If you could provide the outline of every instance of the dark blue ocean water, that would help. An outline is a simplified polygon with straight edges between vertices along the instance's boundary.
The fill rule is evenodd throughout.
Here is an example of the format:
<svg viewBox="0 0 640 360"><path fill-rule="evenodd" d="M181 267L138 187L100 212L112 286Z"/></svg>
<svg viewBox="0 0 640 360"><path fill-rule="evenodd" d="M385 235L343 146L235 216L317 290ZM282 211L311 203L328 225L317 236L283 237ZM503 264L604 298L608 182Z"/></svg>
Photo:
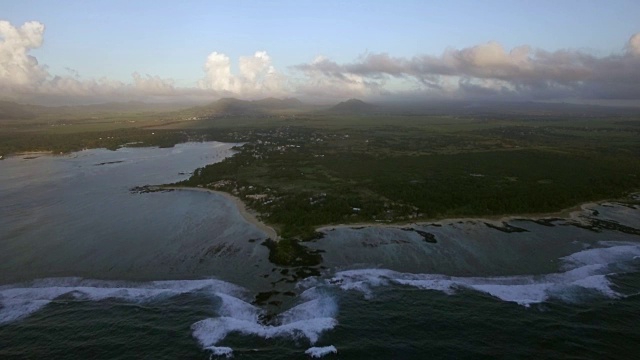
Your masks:
<svg viewBox="0 0 640 360"><path fill-rule="evenodd" d="M136 194L128 190L135 186L170 182L184 178L196 168L232 155L232 144L192 143L164 149L89 150L62 157L11 158L0 163L0 358L103 359L205 359L216 356L255 359L284 359L317 356L348 359L521 358L635 359L640 355L640 208L612 202L589 205L565 219L450 220L432 224L415 224L403 227L325 228L325 237L305 246L322 251L323 265L310 269L285 269L268 263L268 249L261 244L268 236L244 220L233 204L222 196L192 191L182 191ZM427 242L417 230L432 234L438 242Z"/></svg>

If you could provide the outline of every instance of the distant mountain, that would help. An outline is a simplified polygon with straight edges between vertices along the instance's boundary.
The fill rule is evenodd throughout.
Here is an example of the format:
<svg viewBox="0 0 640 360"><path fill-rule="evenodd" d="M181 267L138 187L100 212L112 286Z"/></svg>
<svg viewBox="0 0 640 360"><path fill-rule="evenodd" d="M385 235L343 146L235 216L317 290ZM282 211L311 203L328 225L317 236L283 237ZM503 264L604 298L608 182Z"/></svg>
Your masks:
<svg viewBox="0 0 640 360"><path fill-rule="evenodd" d="M237 99L233 98L223 98L207 105L200 107L195 108L201 111L207 115L240 115L254 113L256 112L256 107L250 102Z"/></svg>
<svg viewBox="0 0 640 360"><path fill-rule="evenodd" d="M271 98L266 98L261 100L253 101L253 103L259 106L264 108L281 109L291 109L300 108L306 105L297 98L290 98L280 99L269 97Z"/></svg>
<svg viewBox="0 0 640 360"><path fill-rule="evenodd" d="M299 100L294 98L276 99L278 98L267 98L259 100L250 101L233 98L223 98L204 106L200 106L189 109L185 111L193 113L197 116L216 116L265 115L272 115L285 112L289 112L304 109L306 105Z"/></svg>
<svg viewBox="0 0 640 360"><path fill-rule="evenodd" d="M0 120L9 120L30 119L35 117L36 115L33 110L34 107L30 105L25 105L14 102L8 101L0 101Z"/></svg>
<svg viewBox="0 0 640 360"><path fill-rule="evenodd" d="M346 113L351 114L366 113L370 113L376 110L376 106L358 99L350 99L346 101L341 102L327 110L328 112L337 113Z"/></svg>

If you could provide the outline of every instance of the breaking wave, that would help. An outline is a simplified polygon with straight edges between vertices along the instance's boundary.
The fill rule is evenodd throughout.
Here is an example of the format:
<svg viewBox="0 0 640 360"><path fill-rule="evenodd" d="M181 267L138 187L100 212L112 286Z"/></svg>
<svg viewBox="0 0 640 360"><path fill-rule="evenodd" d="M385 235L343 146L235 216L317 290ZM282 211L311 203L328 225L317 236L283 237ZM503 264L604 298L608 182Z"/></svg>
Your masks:
<svg viewBox="0 0 640 360"><path fill-rule="evenodd" d="M185 293L200 292L212 296L240 296L246 291L242 288L223 281L213 279L197 280L158 281L142 283L115 281L91 280L79 278L52 278L38 280L21 284L0 286L0 324L12 322L23 318L41 309L54 300L65 295L71 296L76 300L97 301L112 298L132 302L146 302L156 299L173 297Z"/></svg>
<svg viewBox="0 0 640 360"><path fill-rule="evenodd" d="M317 342L321 333L336 327L337 302L330 296L309 290L300 296L303 302L277 316L271 324L264 324L260 319L264 311L242 299L248 291L238 286L216 279L196 280L160 281L141 283L118 281L107 281L76 278L49 278L21 284L0 286L0 325L22 319L41 309L53 301L64 296L79 301L98 301L108 299L115 299L139 303L168 298L187 293L197 293L219 299L218 316L198 321L192 325L193 335L205 349L211 350L212 355L230 357L233 353L232 348L216 345L231 333L259 336L265 338L285 337L294 339L305 338L313 345Z"/></svg>
<svg viewBox="0 0 640 360"><path fill-rule="evenodd" d="M608 277L619 272L626 262L637 260L640 253L640 245L635 243L601 242L602 247L585 250L561 258L563 272L541 275L530 275L483 277L460 277L437 274L422 274L402 273L385 269L363 269L338 272L330 280L324 280L325 284L345 290L359 291L367 298L373 297L373 288L395 284L414 287L420 289L440 291L450 295L461 289L469 289L488 294L504 301L513 302L525 306L543 302L553 298L569 302L576 300L585 291L594 291L604 296L612 298L622 297L623 295L615 291Z"/></svg>
<svg viewBox="0 0 640 360"><path fill-rule="evenodd" d="M328 346L322 347L312 347L306 350L305 353L306 354L313 358L320 358L329 354L337 354L337 349L332 345Z"/></svg>
<svg viewBox="0 0 640 360"><path fill-rule="evenodd" d="M236 285L215 279L137 282L91 280L78 278L59 278L45 279L19 284L0 286L0 324L17 321L41 309L58 298L70 299L80 301L98 301L111 298L137 303L169 298L186 293L194 293L217 299L213 313L217 315L196 322L191 326L192 336L214 356L233 357L233 349L224 345L225 338L231 334L260 337L265 339L284 338L296 340L303 339L311 346L304 353L312 357L321 357L338 352L334 346L315 347L322 334L336 327L338 308L336 290L361 292L367 298L373 297L375 288L401 285L453 294L462 289L471 290L487 294L501 300L527 306L553 299L571 302L581 300L586 292L612 298L624 297L610 280L611 275L637 270L640 257L640 244L627 242L601 242L598 247L577 252L562 258L559 272L541 275L527 275L484 277L459 277L440 274L421 274L403 273L385 269L368 269L341 271L328 278L310 278L298 284L307 289L300 295L298 304L265 322L265 310L248 302L248 291Z"/></svg>
<svg viewBox="0 0 640 360"><path fill-rule="evenodd" d="M277 316L273 324L264 324L260 322L261 309L234 297L228 296L221 296L223 303L219 311L219 317L205 319L192 325L193 336L197 339L204 348L212 351L214 355L232 356L229 348L217 346L229 333L258 336L267 339L281 337L296 339L305 338L313 345L317 342L322 332L332 329L338 324L335 318L337 311L337 305L335 300L330 296L308 291L302 295L304 302L288 310Z"/></svg>

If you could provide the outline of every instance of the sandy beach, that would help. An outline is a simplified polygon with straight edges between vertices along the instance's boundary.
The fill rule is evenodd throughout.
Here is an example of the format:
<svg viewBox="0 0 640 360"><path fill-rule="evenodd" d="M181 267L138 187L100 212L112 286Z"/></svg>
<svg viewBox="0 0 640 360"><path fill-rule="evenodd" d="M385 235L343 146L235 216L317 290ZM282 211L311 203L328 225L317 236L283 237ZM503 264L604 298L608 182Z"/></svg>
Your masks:
<svg viewBox="0 0 640 360"><path fill-rule="evenodd" d="M280 239L277 233L272 227L267 225L262 222L256 217L255 213L248 209L245 203L240 199L228 193L209 189L205 188L191 187L161 187L164 189L178 190L191 191L197 191L218 194L228 199L233 202L238 209L243 218L249 222L257 227L268 235L271 239L276 240Z"/></svg>
<svg viewBox="0 0 640 360"><path fill-rule="evenodd" d="M12 157L21 157L36 158L42 156L54 155L52 151L30 151L26 152L22 152L5 155L5 158Z"/></svg>

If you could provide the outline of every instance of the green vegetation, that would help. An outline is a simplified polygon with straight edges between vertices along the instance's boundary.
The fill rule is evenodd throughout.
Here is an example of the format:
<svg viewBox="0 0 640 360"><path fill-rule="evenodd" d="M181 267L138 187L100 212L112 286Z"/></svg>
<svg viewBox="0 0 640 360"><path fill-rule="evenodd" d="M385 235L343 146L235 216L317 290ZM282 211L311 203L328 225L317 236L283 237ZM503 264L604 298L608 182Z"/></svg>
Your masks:
<svg viewBox="0 0 640 360"><path fill-rule="evenodd" d="M0 133L0 155L32 151L50 151L55 154L72 152L90 148L104 148L114 150L122 146L138 147L143 146L150 146L171 147L178 143L189 141L190 137L188 133L179 131L153 130L133 129L121 129L105 131L99 131L68 133L34 132L18 132Z"/></svg>
<svg viewBox="0 0 640 360"><path fill-rule="evenodd" d="M263 245L270 249L269 260L274 264L284 266L298 266L305 267L319 265L322 259L320 255L316 252L310 251L293 239L289 238L286 238L278 241L274 241L270 239L266 240Z"/></svg>
<svg viewBox="0 0 640 360"><path fill-rule="evenodd" d="M300 127L285 121L231 128L226 136L245 143L234 157L198 170L191 178L179 185L207 187L235 194L260 213L263 221L275 226L283 237L303 240L315 237L315 227L328 224L374 222L399 223L438 218L552 212L586 201L621 197L637 188L640 181L640 143L636 140L640 127L607 120L564 119L551 122L539 120L478 120L470 118L379 116L367 117L319 116L299 119Z"/></svg>
<svg viewBox="0 0 640 360"><path fill-rule="evenodd" d="M640 180L640 119L630 110L608 115L600 107L590 115L572 112L517 110L465 114L455 109L431 115L395 112L363 114L295 110L299 104L293 100L286 100L283 112L277 112L278 101L246 102L226 99L212 105L160 116L139 115L134 122L128 117L72 123L62 127L49 122L5 123L0 132L0 154L31 150L50 150L56 153L95 147L114 149L120 146L172 146L178 142L212 140L240 143L235 156L194 171L192 178L175 185L203 187L227 192L241 198L266 223L275 227L283 240L264 244L271 249L271 262L283 265L307 266L318 262L320 255L308 253L298 242L315 239L317 226L344 223L405 223L438 218L554 212L586 201L619 198L639 189ZM212 109L219 112L212 115L201 114Z"/></svg>

